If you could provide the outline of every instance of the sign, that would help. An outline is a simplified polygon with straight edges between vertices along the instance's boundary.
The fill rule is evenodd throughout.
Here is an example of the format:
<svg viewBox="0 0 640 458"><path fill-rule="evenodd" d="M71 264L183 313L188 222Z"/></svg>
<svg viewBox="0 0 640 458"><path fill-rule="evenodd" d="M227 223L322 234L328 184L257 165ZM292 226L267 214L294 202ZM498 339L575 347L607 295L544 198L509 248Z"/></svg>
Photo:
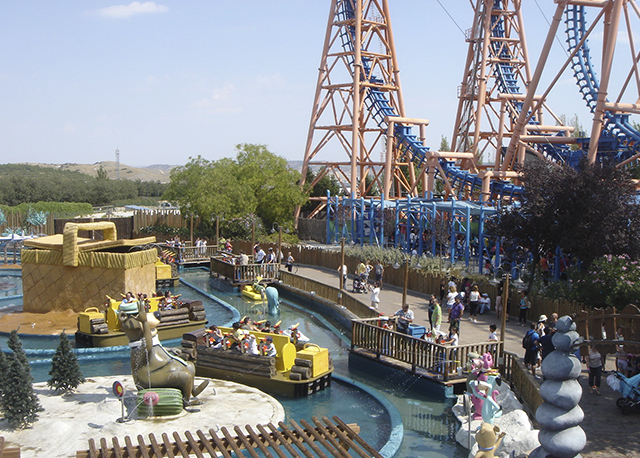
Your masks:
<svg viewBox="0 0 640 458"><path fill-rule="evenodd" d="M117 381L116 380L113 384L112 388L113 392L118 398L122 398L124 394L125 390L121 382Z"/></svg>

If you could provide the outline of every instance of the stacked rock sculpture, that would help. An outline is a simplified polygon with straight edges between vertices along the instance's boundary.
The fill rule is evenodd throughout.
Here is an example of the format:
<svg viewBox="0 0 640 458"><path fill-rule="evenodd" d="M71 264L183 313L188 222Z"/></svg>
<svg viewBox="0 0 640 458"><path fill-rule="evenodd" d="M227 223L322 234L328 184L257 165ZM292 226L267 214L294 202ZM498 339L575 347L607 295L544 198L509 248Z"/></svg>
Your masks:
<svg viewBox="0 0 640 458"><path fill-rule="evenodd" d="M577 380L581 372L581 361L572 353L583 340L576 331L576 326L571 317L563 316L557 322L556 327L557 331L551 339L556 349L544 359L541 366L545 379L540 389L540 394L544 401L536 411L536 419L540 426L539 441L541 445L530 454L530 458L554 457L561 458L572 458L578 456L586 444L586 435L579 425L584 417L584 413L578 404L582 395L582 388Z"/></svg>

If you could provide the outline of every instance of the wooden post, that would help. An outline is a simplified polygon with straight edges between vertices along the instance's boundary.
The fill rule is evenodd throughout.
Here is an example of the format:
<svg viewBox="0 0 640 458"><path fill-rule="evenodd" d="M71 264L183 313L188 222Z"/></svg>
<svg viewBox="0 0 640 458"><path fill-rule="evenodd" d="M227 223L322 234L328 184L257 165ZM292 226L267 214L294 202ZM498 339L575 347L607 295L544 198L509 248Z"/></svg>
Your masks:
<svg viewBox="0 0 640 458"><path fill-rule="evenodd" d="M504 342L505 336L506 318L508 311L507 306L508 308L509 287L510 277L510 273L506 273L504 279L504 283L502 301L501 327L500 330L500 340Z"/></svg>
<svg viewBox="0 0 640 458"><path fill-rule="evenodd" d="M193 245L193 231L194 217L193 213L191 213L190 230L190 240L192 247Z"/></svg>
<svg viewBox="0 0 640 458"><path fill-rule="evenodd" d="M255 237L255 221L253 221L252 226L251 245L251 249L250 247L251 253L252 264L254 261L255 263L255 257L254 259L255 253L254 255Z"/></svg>
<svg viewBox="0 0 640 458"><path fill-rule="evenodd" d="M219 221L220 223L219 215L216 215L216 229L215 248L215 252L217 255L219 248Z"/></svg>
<svg viewBox="0 0 640 458"><path fill-rule="evenodd" d="M278 256L277 264L281 264L282 260L283 260L282 251L282 228L283 227L279 226L278 249L277 257Z"/></svg>
<svg viewBox="0 0 640 458"><path fill-rule="evenodd" d="M406 306L406 301L408 285L409 269L409 259L405 259L404 283L403 288L402 303L402 307Z"/></svg>
<svg viewBox="0 0 640 458"><path fill-rule="evenodd" d="M341 263L339 272L340 280L340 287L341 293L342 295L342 291L345 287L344 282L343 268L345 260L344 247L344 240L345 242L344 236L341 240ZM341 303L341 297L339 294L338 299L339 299L338 303Z"/></svg>

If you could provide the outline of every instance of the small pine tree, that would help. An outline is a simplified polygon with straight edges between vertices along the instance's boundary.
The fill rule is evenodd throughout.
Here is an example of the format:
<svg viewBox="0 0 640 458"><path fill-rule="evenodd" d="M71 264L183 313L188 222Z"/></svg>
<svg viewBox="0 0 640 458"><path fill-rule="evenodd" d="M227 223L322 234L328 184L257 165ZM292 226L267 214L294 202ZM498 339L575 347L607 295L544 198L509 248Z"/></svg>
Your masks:
<svg viewBox="0 0 640 458"><path fill-rule="evenodd" d="M3 378L5 383L3 395L3 405L5 417L10 427L14 429L24 428L37 421L39 411L43 410L33 390L33 386L31 382L31 373L23 365L15 352L8 356L8 368L7 372Z"/></svg>
<svg viewBox="0 0 640 458"><path fill-rule="evenodd" d="M26 353L23 348L22 343L19 337L17 330L12 330L7 343L9 347L13 352L16 357L20 363L24 366L29 378L29 383L33 383L33 378L31 374L30 366L27 358Z"/></svg>
<svg viewBox="0 0 640 458"><path fill-rule="evenodd" d="M0 347L0 411L5 411L2 407L2 398L4 390L5 384L5 379L9 369L7 357Z"/></svg>
<svg viewBox="0 0 640 458"><path fill-rule="evenodd" d="M62 391L64 393L70 392L74 390L85 381L84 377L80 369L76 355L72 350L71 345L64 331L60 335L59 344L52 360L52 365L49 374L52 378L47 381L47 385L58 392Z"/></svg>

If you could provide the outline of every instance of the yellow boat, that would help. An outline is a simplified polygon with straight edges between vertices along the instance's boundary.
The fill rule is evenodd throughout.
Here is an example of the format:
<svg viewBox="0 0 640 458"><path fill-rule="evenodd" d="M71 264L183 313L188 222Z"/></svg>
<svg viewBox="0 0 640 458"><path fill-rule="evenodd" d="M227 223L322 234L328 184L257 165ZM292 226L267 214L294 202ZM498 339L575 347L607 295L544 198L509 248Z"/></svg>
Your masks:
<svg viewBox="0 0 640 458"><path fill-rule="evenodd" d="M242 295L249 299L257 301L263 301L263 296L260 292L261 291L256 291L256 290L253 285L246 285L242 288L241 293ZM265 296L264 300L266 300Z"/></svg>
<svg viewBox="0 0 640 458"><path fill-rule="evenodd" d="M129 341L125 334L121 331L120 322L118 315L121 302L109 298L107 308L103 313L95 307L89 308L79 314L78 319L78 329L75 334L77 347L103 347L127 345ZM201 301L184 301L175 309L160 311L161 322L157 329L160 340L164 340L180 338L184 333L201 328L206 325L206 314ZM150 313L158 311L160 297L153 297L149 299Z"/></svg>
<svg viewBox="0 0 640 458"><path fill-rule="evenodd" d="M197 376L215 378L233 381L258 388L270 394L294 397L304 397L325 389L331 384L333 365L327 348L321 348L314 344L308 343L299 351L287 335L249 331L259 341L271 337L277 353L274 357L246 354L234 349L226 349L224 344L219 348L213 348L206 345L206 329L201 329L184 334L182 340L182 351L190 359L194 360ZM219 327L224 335L233 334L233 328Z"/></svg>

